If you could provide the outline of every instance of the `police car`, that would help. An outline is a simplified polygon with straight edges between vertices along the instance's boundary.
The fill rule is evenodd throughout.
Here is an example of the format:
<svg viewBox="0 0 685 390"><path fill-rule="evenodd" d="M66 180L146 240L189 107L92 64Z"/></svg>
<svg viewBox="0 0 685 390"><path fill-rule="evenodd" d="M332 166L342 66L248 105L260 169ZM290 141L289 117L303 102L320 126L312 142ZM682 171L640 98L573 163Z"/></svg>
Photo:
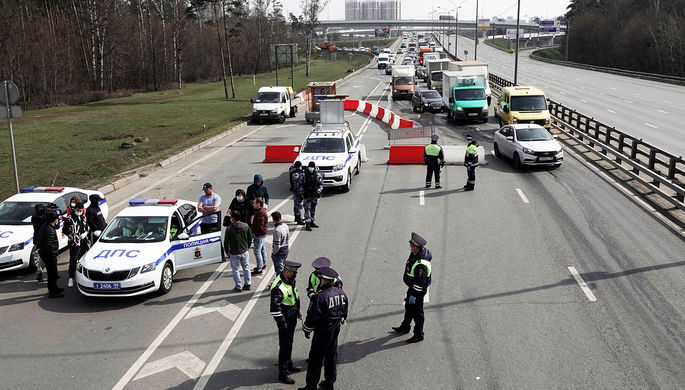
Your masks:
<svg viewBox="0 0 685 390"><path fill-rule="evenodd" d="M92 248L82 257L77 266L76 282L80 293L89 296L129 296L140 295L155 291L166 293L172 288L173 276L177 271L221 261L221 231L201 234L199 229L200 219L194 202L175 199L134 199L129 202L129 206L120 212L108 225Z"/></svg>
<svg viewBox="0 0 685 390"><path fill-rule="evenodd" d="M10 197L0 204L0 272L26 268L33 273L37 268L38 260L34 252L33 236L34 232L31 219L35 212L35 205L40 204L47 205L52 203L60 215L65 215L70 201L73 196L79 197L86 208L90 205L89 196L93 194L99 195L101 199L100 206L102 214L106 219L108 212L106 200L101 192L67 187L39 187L33 186L20 188L20 193ZM61 234L62 221L60 219L60 228L57 232L60 250L68 245L68 238Z"/></svg>
<svg viewBox="0 0 685 390"><path fill-rule="evenodd" d="M320 100L321 122L316 125L304 141L301 148L296 146L294 150L298 155L295 161L300 161L305 168L313 160L323 178L324 187L336 187L341 188L343 192L347 192L351 189L353 175L360 173L361 163L361 148L360 139L356 138L352 132L349 123L344 120L344 100ZM344 97L344 95L337 95L336 97Z"/></svg>

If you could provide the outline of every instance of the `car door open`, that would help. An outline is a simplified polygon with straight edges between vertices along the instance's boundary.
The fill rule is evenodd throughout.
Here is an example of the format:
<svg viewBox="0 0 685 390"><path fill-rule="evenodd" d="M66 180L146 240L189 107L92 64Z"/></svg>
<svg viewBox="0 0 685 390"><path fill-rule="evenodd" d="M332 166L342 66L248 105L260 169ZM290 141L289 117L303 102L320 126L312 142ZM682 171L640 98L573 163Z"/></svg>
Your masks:
<svg viewBox="0 0 685 390"><path fill-rule="evenodd" d="M172 239L171 243L174 250L177 270L185 269L212 263L219 262L222 260L221 247L222 243L221 236L221 230L200 234L196 234L197 230L191 233L188 227L196 226L199 220L208 215L202 215L192 220L187 224L179 217L178 219L182 227L178 234ZM219 220L222 212L218 211L211 214L217 214ZM175 222L172 217L172 224Z"/></svg>

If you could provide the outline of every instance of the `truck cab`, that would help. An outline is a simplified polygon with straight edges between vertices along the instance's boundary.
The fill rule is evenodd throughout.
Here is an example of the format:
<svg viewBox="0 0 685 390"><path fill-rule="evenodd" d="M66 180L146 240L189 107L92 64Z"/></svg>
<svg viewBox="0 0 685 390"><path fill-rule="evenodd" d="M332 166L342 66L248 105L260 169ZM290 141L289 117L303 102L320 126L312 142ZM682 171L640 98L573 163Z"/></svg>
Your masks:
<svg viewBox="0 0 685 390"><path fill-rule="evenodd" d="M378 57L378 64L377 62L378 69L384 69L389 63L390 62L388 53L381 52Z"/></svg>
<svg viewBox="0 0 685 390"><path fill-rule="evenodd" d="M391 82L392 92L392 98L395 100L402 98L411 99L414 92L416 83L415 76L415 70L414 66L408 65L402 65L398 66L393 66L392 71L392 78Z"/></svg>
<svg viewBox="0 0 685 390"><path fill-rule="evenodd" d="M494 111L495 116L499 117L499 121L500 127L508 124L527 123L533 123L545 127L548 131L550 128L550 114L548 110L547 101L546 97L543 91L535 87L529 86L515 86L502 88L500 98L495 102Z"/></svg>
<svg viewBox="0 0 685 390"><path fill-rule="evenodd" d="M285 122L286 117L294 118L297 111L297 105L293 102L294 94L290 87L270 86L268 87L263 87L259 89L255 98L250 100L253 105L251 119L255 122L260 122L265 120L274 121L281 123Z"/></svg>
<svg viewBox="0 0 685 390"><path fill-rule="evenodd" d="M457 122L479 120L485 124L488 120L488 116L489 106L487 102L487 97L484 86L477 82L477 77L467 76L457 78L457 83L449 89L448 108L447 117Z"/></svg>

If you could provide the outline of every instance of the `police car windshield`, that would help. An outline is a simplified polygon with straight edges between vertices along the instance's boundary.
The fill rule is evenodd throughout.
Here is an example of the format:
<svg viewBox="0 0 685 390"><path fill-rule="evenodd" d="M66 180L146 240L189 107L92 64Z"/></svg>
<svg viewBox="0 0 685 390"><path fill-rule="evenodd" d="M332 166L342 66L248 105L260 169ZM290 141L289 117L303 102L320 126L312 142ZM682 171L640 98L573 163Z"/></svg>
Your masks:
<svg viewBox="0 0 685 390"><path fill-rule="evenodd" d="M533 111L546 110L547 108L545 97L540 95L536 96L511 96L511 111Z"/></svg>
<svg viewBox="0 0 685 390"><path fill-rule="evenodd" d="M259 92L256 97L255 102L260 103L279 103L280 96L280 92Z"/></svg>
<svg viewBox="0 0 685 390"><path fill-rule="evenodd" d="M36 202L4 202L0 204L0 225L30 225L32 216L35 212L35 208Z"/></svg>
<svg viewBox="0 0 685 390"><path fill-rule="evenodd" d="M516 135L518 141L545 141L553 139L548 132L544 128L534 127L535 128L516 129Z"/></svg>
<svg viewBox="0 0 685 390"><path fill-rule="evenodd" d="M305 142L302 148L302 153L345 153L345 144L343 138L308 138Z"/></svg>
<svg viewBox="0 0 685 390"><path fill-rule="evenodd" d="M463 89L459 90L459 89L455 90L455 99L460 101L475 100L486 100L485 90L481 88L479 89Z"/></svg>
<svg viewBox="0 0 685 390"><path fill-rule="evenodd" d="M168 217L116 217L107 227L100 237L100 241L105 242L129 243L136 242L157 242L165 240L167 235Z"/></svg>

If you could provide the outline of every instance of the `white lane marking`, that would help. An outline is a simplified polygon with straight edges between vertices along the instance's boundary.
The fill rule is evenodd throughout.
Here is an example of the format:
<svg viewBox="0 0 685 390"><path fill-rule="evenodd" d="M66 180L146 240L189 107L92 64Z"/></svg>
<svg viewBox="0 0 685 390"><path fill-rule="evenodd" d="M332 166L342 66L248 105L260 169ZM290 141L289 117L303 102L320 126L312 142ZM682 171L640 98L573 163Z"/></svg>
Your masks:
<svg viewBox="0 0 685 390"><path fill-rule="evenodd" d="M424 196L425 192L426 191L422 190L420 191L419 192L419 202L421 206L425 205L425 201Z"/></svg>
<svg viewBox="0 0 685 390"><path fill-rule="evenodd" d="M633 92L632 94L636 96L641 96L641 94L639 93Z"/></svg>
<svg viewBox="0 0 685 390"><path fill-rule="evenodd" d="M583 99L580 99L581 102L586 103L587 103L587 100Z"/></svg>
<svg viewBox="0 0 685 390"><path fill-rule="evenodd" d="M563 95L566 95L566 93L562 91L559 92Z"/></svg>
<svg viewBox="0 0 685 390"><path fill-rule="evenodd" d="M223 315L230 320L233 321L239 316L241 309L237 306L232 304L226 300L222 300L220 301L209 305L193 307L188 313L184 319L188 319L210 313L217 312Z"/></svg>
<svg viewBox="0 0 685 390"><path fill-rule="evenodd" d="M271 283L274 272L274 267L270 267L269 270L243 310L212 359L206 366L204 371L195 386L193 390L202 390L205 386L218 367L236 336L242 327L261 295L264 289ZM301 226L298 226L292 236L290 242L290 247L296 241L301 231Z"/></svg>
<svg viewBox="0 0 685 390"><path fill-rule="evenodd" d="M616 114L616 112L610 109L606 109L607 111L613 114Z"/></svg>
<svg viewBox="0 0 685 390"><path fill-rule="evenodd" d="M269 210L269 212L274 212L281 208L282 206L290 200L292 199L292 194L286 198L273 208L274 209Z"/></svg>
<svg viewBox="0 0 685 390"><path fill-rule="evenodd" d="M603 96L606 96L606 94L601 92L599 94Z"/></svg>
<svg viewBox="0 0 685 390"><path fill-rule="evenodd" d="M178 324L187 314L200 297L209 287L222 273L229 264L229 262L224 262L218 267L210 277L167 325L166 327L157 337L122 377L113 388L113 390L120 390L124 388L129 381L133 378L134 374L140 370L143 365L150 357Z"/></svg>
<svg viewBox="0 0 685 390"><path fill-rule="evenodd" d="M670 114L668 112L660 109L658 109L658 111L664 114Z"/></svg>
<svg viewBox="0 0 685 390"><path fill-rule="evenodd" d="M629 100L625 99L623 100L627 103L631 103L632 105L633 102Z"/></svg>
<svg viewBox="0 0 685 390"><path fill-rule="evenodd" d="M567 267L570 272L573 276L589 300L589 301L593 302L598 301L596 297L586 284L585 282L575 268L575 267L570 266L572 267Z"/></svg>
<svg viewBox="0 0 685 390"><path fill-rule="evenodd" d="M205 362L204 362L189 351L185 351L156 361L151 362L145 365L134 379L136 380L155 374L165 371L172 368L177 368L190 378L194 380L201 374L202 370L205 366Z"/></svg>
<svg viewBox="0 0 685 390"><path fill-rule="evenodd" d="M648 123L643 123L646 125L652 128L657 129L658 127Z"/></svg>
<svg viewBox="0 0 685 390"><path fill-rule="evenodd" d="M672 102L668 100L663 100L664 103L671 104Z"/></svg>
<svg viewBox="0 0 685 390"><path fill-rule="evenodd" d="M517 188L516 187L516 191L524 203L529 203L529 201L525 195L523 193L521 189Z"/></svg>
<svg viewBox="0 0 685 390"><path fill-rule="evenodd" d="M616 90L616 88L614 87L609 88L612 90Z"/></svg>
<svg viewBox="0 0 685 390"><path fill-rule="evenodd" d="M176 173L181 173L206 160L221 152L225 152L225 149L241 141L255 133L260 130L267 126L263 125L254 130L246 135L237 139L233 141L227 145L207 154L203 157L177 170ZM151 190L163 183L168 181L170 179L166 177L131 195L131 198L135 198L142 194ZM129 200L124 200L109 206L110 210L118 207L122 205L127 204Z"/></svg>

